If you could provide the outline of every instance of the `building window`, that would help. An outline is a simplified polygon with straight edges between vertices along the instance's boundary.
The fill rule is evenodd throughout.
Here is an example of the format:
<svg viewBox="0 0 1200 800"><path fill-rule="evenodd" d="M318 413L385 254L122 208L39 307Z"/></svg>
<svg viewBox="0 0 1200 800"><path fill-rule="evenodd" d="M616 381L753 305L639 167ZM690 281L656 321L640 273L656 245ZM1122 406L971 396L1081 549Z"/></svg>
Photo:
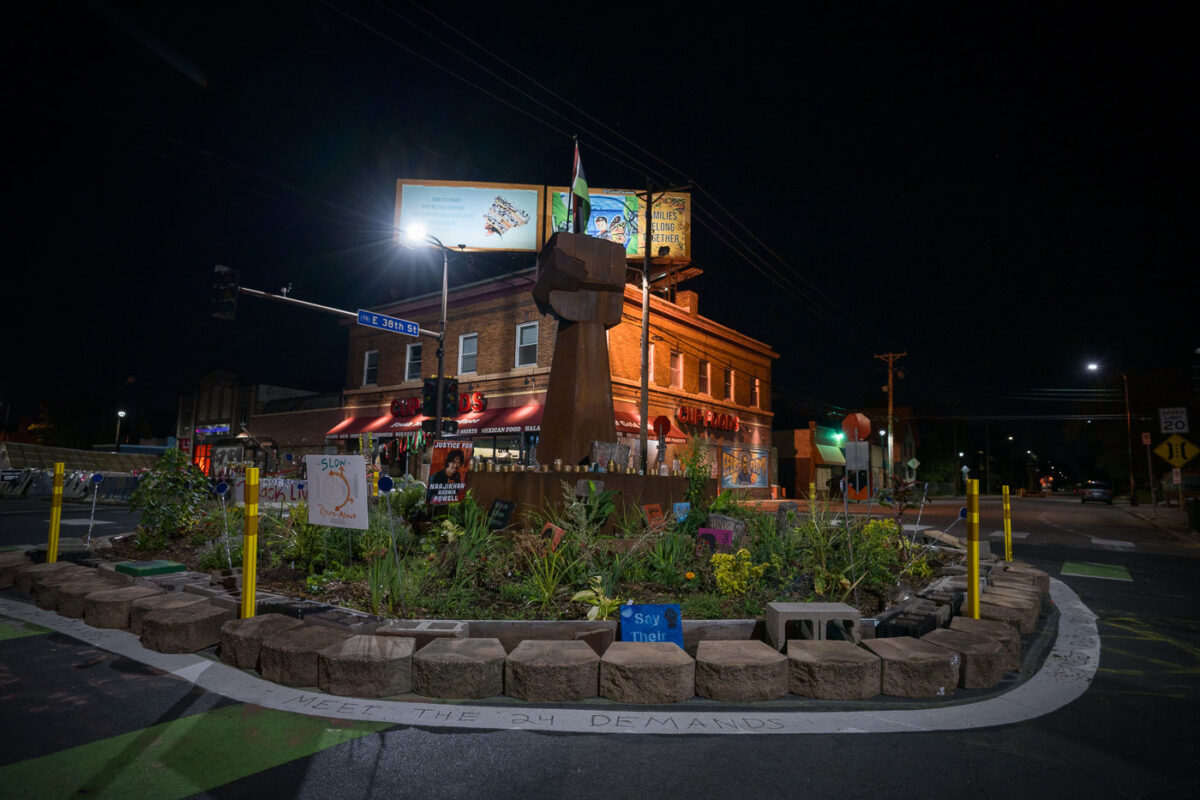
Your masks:
<svg viewBox="0 0 1200 800"><path fill-rule="evenodd" d="M710 394L710 363L706 360L700 358L698 373L698 393L706 395Z"/></svg>
<svg viewBox="0 0 1200 800"><path fill-rule="evenodd" d="M515 367L536 366L538 355L538 321L518 325L516 331L516 346Z"/></svg>
<svg viewBox="0 0 1200 800"><path fill-rule="evenodd" d="M683 358L682 353L673 350L670 354L670 387L680 389L683 387Z"/></svg>
<svg viewBox="0 0 1200 800"><path fill-rule="evenodd" d="M473 333L460 336L459 341L459 357L458 374L471 373L477 372L477 357L478 333Z"/></svg>
<svg viewBox="0 0 1200 800"><path fill-rule="evenodd" d="M724 399L731 402L734 400L734 371L727 368L723 370L724 376Z"/></svg>
<svg viewBox="0 0 1200 800"><path fill-rule="evenodd" d="M760 407L760 380L756 377L751 380L751 401L750 405L754 407Z"/></svg>
<svg viewBox="0 0 1200 800"><path fill-rule="evenodd" d="M654 382L654 363L655 347L653 343L649 343L647 356L648 362L648 383L651 384Z"/></svg>
<svg viewBox="0 0 1200 800"><path fill-rule="evenodd" d="M422 344L418 343L407 344L405 376L405 381L418 380L421 378Z"/></svg>
<svg viewBox="0 0 1200 800"><path fill-rule="evenodd" d="M364 356L363 381L363 386L375 385L377 381L378 363L378 350L368 350Z"/></svg>

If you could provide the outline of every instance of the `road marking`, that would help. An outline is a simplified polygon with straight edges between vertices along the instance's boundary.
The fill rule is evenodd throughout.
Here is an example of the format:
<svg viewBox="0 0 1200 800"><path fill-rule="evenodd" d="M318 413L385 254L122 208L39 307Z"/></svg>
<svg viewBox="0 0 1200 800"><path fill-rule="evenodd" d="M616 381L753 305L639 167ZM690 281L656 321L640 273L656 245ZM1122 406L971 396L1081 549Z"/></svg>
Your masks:
<svg viewBox="0 0 1200 800"><path fill-rule="evenodd" d="M85 518L82 519L78 518L63 518L60 522L61 525L70 526L86 526L92 523L90 520ZM102 520L98 519L93 522L97 526L114 524L110 521ZM49 525L49 520L44 521Z"/></svg>
<svg viewBox="0 0 1200 800"><path fill-rule="evenodd" d="M1133 550L1137 546L1132 542L1120 540L1111 540L1090 536L1090 539L1093 546L1104 548L1120 550Z"/></svg>
<svg viewBox="0 0 1200 800"><path fill-rule="evenodd" d="M13 624L10 622L0 621L0 641L20 638L51 633L50 630L39 626L27 623L21 623Z"/></svg>
<svg viewBox="0 0 1200 800"><path fill-rule="evenodd" d="M1027 532L1018 532L1014 531L1010 535L1012 539L1019 540L1025 540L1030 534ZM1001 530L999 531L994 531L988 534L990 538L998 538L1003 539L1005 533Z"/></svg>
<svg viewBox="0 0 1200 800"><path fill-rule="evenodd" d="M918 532L933 529L934 526L929 525L903 524L903 530L913 532Z"/></svg>
<svg viewBox="0 0 1200 800"><path fill-rule="evenodd" d="M164 800L189 797L349 741L389 728L387 723L336 723L316 717L303 717L274 710L235 705L196 714L70 748L48 755L0 767L0 783L24 797L101 797Z"/></svg>
<svg viewBox="0 0 1200 800"><path fill-rule="evenodd" d="M1087 562L1078 562L1068 561L1063 564L1060 574L1067 576L1087 577L1128 582L1132 582L1132 578L1125 566Z"/></svg>
<svg viewBox="0 0 1200 800"><path fill-rule="evenodd" d="M782 703L726 711L721 706L684 704L676 709L649 711L611 704L597 708L470 704L455 702L376 700L335 696L316 691L285 687L204 656L163 654L142 648L137 636L122 630L89 628L84 622L0 596L0 614L33 622L164 671L178 674L185 668L207 662L210 666L197 674L195 685L242 703L318 717L440 728L605 733L698 734L763 734L882 733L973 729L1018 723L1047 714L1073 702L1087 690L1099 667L1100 643L1096 616L1062 580L1050 578L1051 597L1060 614L1056 638L1038 673L1009 691L978 702L915 708L823 712L796 710Z"/></svg>

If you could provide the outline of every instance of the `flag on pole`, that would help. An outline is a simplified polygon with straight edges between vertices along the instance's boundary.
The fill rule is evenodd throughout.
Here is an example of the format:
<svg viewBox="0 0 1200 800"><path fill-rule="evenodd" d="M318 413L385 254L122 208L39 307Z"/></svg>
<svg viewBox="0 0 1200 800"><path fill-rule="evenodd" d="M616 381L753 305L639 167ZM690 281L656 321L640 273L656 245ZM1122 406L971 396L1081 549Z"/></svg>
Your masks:
<svg viewBox="0 0 1200 800"><path fill-rule="evenodd" d="M590 201L587 183L580 157L577 140L575 146L570 198L570 231L576 233L584 233L590 216Z"/></svg>

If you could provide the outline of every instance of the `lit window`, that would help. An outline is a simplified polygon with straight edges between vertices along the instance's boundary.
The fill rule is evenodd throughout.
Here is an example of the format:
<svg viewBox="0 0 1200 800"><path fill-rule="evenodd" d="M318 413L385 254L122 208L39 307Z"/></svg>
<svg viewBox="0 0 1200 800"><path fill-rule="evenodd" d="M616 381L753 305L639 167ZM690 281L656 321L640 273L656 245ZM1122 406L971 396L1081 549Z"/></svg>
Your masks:
<svg viewBox="0 0 1200 800"><path fill-rule="evenodd" d="M516 346L515 367L536 366L538 355L538 322L534 322L518 325L516 331Z"/></svg>
<svg viewBox="0 0 1200 800"><path fill-rule="evenodd" d="M655 347L653 343L648 344L648 383L653 383L654 379L654 363Z"/></svg>
<svg viewBox="0 0 1200 800"><path fill-rule="evenodd" d="M406 361L405 380L409 381L421 379L422 344L418 343L407 344Z"/></svg>
<svg viewBox="0 0 1200 800"><path fill-rule="evenodd" d="M710 394L710 363L706 360L700 359L698 373L698 393L707 395Z"/></svg>
<svg viewBox="0 0 1200 800"><path fill-rule="evenodd" d="M473 333L460 336L459 341L459 361L458 374L477 372L477 356L478 334Z"/></svg>
<svg viewBox="0 0 1200 800"><path fill-rule="evenodd" d="M760 380L757 378L753 378L751 382L751 401L750 405L754 407L760 407Z"/></svg>
<svg viewBox="0 0 1200 800"><path fill-rule="evenodd" d="M724 369L724 399L732 402L734 399L734 371L731 369Z"/></svg>
<svg viewBox="0 0 1200 800"><path fill-rule="evenodd" d="M364 357L363 386L375 385L377 381L378 365L378 350L370 350L365 353Z"/></svg>
<svg viewBox="0 0 1200 800"><path fill-rule="evenodd" d="M683 358L682 353L673 350L670 355L670 385L672 388L681 389L683 385Z"/></svg>

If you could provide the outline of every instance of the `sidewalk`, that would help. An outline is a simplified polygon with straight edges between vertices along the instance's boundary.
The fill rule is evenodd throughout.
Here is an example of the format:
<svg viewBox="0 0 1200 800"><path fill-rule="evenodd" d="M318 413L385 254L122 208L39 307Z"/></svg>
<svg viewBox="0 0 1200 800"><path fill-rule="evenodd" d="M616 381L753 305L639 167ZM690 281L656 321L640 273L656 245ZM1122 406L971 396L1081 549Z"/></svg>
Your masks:
<svg viewBox="0 0 1200 800"><path fill-rule="evenodd" d="M1181 542L1193 544L1200 544L1200 533L1193 531L1188 527L1186 517L1186 508L1143 505L1134 506L1126 505L1117 506L1124 512L1168 533Z"/></svg>

